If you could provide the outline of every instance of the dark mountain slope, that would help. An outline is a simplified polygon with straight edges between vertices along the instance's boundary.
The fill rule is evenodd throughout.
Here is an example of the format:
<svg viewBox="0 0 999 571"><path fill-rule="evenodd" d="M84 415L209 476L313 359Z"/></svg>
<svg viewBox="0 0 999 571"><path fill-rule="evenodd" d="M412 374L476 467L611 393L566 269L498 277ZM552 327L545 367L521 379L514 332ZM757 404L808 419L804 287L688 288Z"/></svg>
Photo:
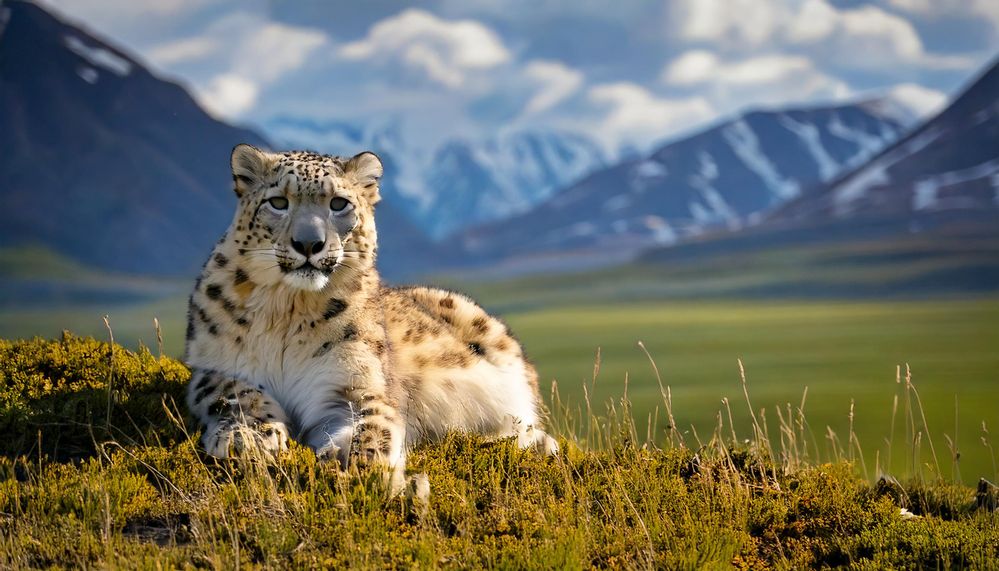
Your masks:
<svg viewBox="0 0 999 571"><path fill-rule="evenodd" d="M814 192L791 202L774 214L768 222L772 227L809 225L839 220L848 223L862 219L909 220L915 224L913 231L919 230L918 221L942 218L934 214L949 212L948 221L967 213L969 221L990 215L999 226L999 60L996 60L944 110L864 165Z"/></svg>
<svg viewBox="0 0 999 571"><path fill-rule="evenodd" d="M154 77L133 59L83 31L60 22L32 3L6 2L7 23L0 37L0 144L0 178L7 207L0 211L0 241L6 244L38 243L98 267L132 272L173 273L192 271L229 220L233 202L227 156L233 145L243 141L266 146L265 140L253 133L211 119L180 86Z"/></svg>
<svg viewBox="0 0 999 571"><path fill-rule="evenodd" d="M113 271L146 274L177 275L193 272L230 222L235 204L228 161L231 148L242 141L267 148L268 142L252 131L234 127L210 117L181 86L154 76L138 62L94 35L58 20L33 3L17 1L0 4L0 150L0 193L5 203L0 212L0 246L39 245L87 265ZM442 258L430 241L388 202L379 206L381 265L389 276L399 276Z"/></svg>

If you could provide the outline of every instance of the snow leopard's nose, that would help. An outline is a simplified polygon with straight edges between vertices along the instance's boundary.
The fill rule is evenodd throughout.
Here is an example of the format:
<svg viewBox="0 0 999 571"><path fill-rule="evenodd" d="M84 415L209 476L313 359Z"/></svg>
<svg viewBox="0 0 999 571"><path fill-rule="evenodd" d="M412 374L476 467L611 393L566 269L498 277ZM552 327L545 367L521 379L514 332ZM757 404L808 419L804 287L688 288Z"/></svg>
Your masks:
<svg viewBox="0 0 999 571"><path fill-rule="evenodd" d="M321 252L325 246L325 240L321 239L299 241L293 239L291 243L293 249L307 258Z"/></svg>
<svg viewBox="0 0 999 571"><path fill-rule="evenodd" d="M291 228L291 245L293 249L307 259L322 252L327 244L327 222L323 217L308 211L306 206L306 210L299 213Z"/></svg>

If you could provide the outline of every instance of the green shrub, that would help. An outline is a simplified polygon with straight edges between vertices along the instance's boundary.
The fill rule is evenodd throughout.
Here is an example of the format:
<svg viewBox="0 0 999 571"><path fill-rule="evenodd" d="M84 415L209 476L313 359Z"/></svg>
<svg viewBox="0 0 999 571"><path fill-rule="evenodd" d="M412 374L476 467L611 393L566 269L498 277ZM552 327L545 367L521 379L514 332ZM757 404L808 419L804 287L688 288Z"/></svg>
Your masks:
<svg viewBox="0 0 999 571"><path fill-rule="evenodd" d="M0 454L9 456L42 454L61 459L77 458L94 454L97 445L107 440L115 440L122 443L170 443L183 437L178 423L168 421L165 406L182 406L184 386L189 378L189 372L183 364L166 357L155 357L145 348L134 352L102 342L65 333L59 341L39 339L12 341L0 340L0 435Z"/></svg>

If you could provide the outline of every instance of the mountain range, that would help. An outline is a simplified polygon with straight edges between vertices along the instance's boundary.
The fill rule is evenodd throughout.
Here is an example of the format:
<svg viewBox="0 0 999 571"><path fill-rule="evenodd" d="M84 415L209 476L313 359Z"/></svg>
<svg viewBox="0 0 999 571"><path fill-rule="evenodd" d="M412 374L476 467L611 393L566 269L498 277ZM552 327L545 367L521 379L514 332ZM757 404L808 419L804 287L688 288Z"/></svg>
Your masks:
<svg viewBox="0 0 999 571"><path fill-rule="evenodd" d="M999 291L999 59L972 81L942 112L924 122L866 162L814 188L771 212L758 225L735 232L717 232L675 247L645 250L637 260L638 265L675 268L695 264L733 265L756 259L757 269L785 257L800 275L799 280L740 290L738 294L756 293L806 295L922 295L928 293L978 293Z"/></svg>
<svg viewBox="0 0 999 571"><path fill-rule="evenodd" d="M492 259L546 252L582 250L634 252L655 245L668 245L720 229L734 230L759 222L767 213L849 169L859 165L899 137L907 127L892 101L872 100L848 105L749 112L665 145L651 153L593 172L525 214L465 231L461 239L466 252L480 259Z"/></svg>
<svg viewBox="0 0 999 571"><path fill-rule="evenodd" d="M138 60L84 30L58 20L34 3L14 0L0 5L0 148L0 186L7 207L0 209L0 242L8 247L42 246L84 264L112 271L146 274L185 275L196 270L231 220L235 205L228 159L232 147L242 142L269 148L268 140L253 131L229 125L208 116L182 86L152 75ZM390 204L379 208L382 269L397 277L427 264L409 252L415 249L426 254L435 246Z"/></svg>
<svg viewBox="0 0 999 571"><path fill-rule="evenodd" d="M612 162L586 135L548 129L510 129L482 139L449 139L430 149L410 145L397 118L368 124L289 117L273 118L261 123L268 136L221 122L204 112L181 85L153 75L137 60L96 36L55 18L34 3L14 0L0 5L0 185L7 208L0 210L0 242L7 248L44 248L89 268L147 275L191 275L229 222L234 205L228 161L229 150L239 141L276 148L301 147L347 155L367 148L380 153L385 164L384 200L379 206L380 267L392 279L476 266L543 272L634 258L655 262L707 251L738 251L753 244L785 244L827 237L891 235L945 226L996 226L999 197L999 73L995 64L938 116L914 127L912 116L890 98L873 99L847 104L752 111L715 124L646 153Z"/></svg>
<svg viewBox="0 0 999 571"><path fill-rule="evenodd" d="M995 61L939 114L927 121L860 167L849 171L818 190L789 203L777 212L768 222L775 226L811 225L834 221L852 221L888 218L917 224L920 219L947 214L969 217L991 216L994 223L999 223L999 61Z"/></svg>

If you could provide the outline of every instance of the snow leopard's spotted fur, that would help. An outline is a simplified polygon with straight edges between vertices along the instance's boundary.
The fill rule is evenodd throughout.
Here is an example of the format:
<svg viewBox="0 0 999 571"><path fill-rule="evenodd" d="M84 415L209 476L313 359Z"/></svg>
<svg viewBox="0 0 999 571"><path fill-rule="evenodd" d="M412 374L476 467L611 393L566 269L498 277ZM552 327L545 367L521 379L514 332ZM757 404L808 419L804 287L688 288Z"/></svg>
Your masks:
<svg viewBox="0 0 999 571"><path fill-rule="evenodd" d="M349 159L302 152L267 153L243 144L233 150L232 167L239 204L233 222L210 256L190 298L186 358L193 371L187 399L190 409L205 426L202 441L207 453L222 458L251 448L272 454L284 449L292 437L314 448L321 457L340 461L380 462L401 471L407 447L454 430L518 438L520 443L554 453L556 443L541 430L536 372L505 325L462 294L424 287L390 288L383 285L374 266L377 244L374 213L382 167L376 155L366 152Z"/></svg>

